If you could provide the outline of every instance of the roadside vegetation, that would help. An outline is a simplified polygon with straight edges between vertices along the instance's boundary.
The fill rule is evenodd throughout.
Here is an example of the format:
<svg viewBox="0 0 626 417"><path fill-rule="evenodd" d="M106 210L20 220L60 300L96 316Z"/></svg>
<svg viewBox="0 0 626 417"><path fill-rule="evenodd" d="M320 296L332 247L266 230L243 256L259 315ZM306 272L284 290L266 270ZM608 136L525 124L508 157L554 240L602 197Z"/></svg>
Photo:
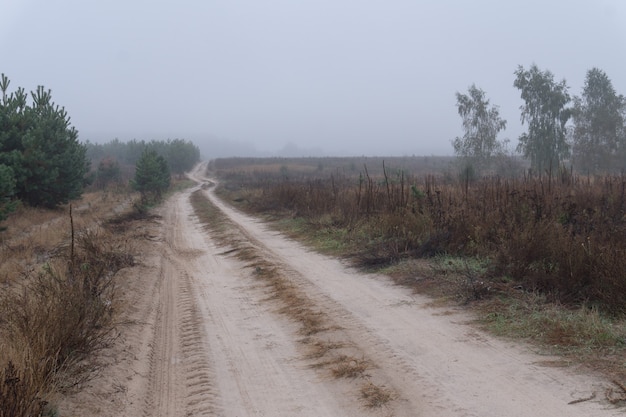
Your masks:
<svg viewBox="0 0 626 417"><path fill-rule="evenodd" d="M625 239L626 178L619 176L587 177L563 171L557 176L505 178L493 177L470 181L449 174L450 166L446 163L430 175L415 176L406 170L401 159L388 158L375 177L368 165L356 172L344 169L344 160L323 159L318 162L328 167L312 175L312 161L282 160L280 165L268 160L263 168L258 160L251 170L245 165L250 161L215 160L210 173L222 179L219 194L243 209L262 215L273 221L274 225L328 253L349 258L357 267L387 273L399 282L442 299L477 306L481 323L502 335L525 338L541 344L547 351L560 353L591 362L621 378L626 377L623 357L626 345L624 322L626 291L626 243Z"/></svg>
<svg viewBox="0 0 626 417"><path fill-rule="evenodd" d="M52 101L51 92L40 86L28 96L22 87L10 92L10 82L3 73L0 77L0 248L0 417L57 416L55 403L61 395L83 388L85 382L96 376L101 364L99 353L113 343L124 320L122 298L118 292L117 272L134 265L134 241L141 239L130 225L150 219L148 208L160 202L168 190L185 185L185 181L178 181L171 187L171 173L179 174L192 168L199 160L199 149L190 142L182 140L133 143L140 149L139 158L130 162L111 152L96 159L87 155L108 147L81 143L67 113Z"/></svg>
<svg viewBox="0 0 626 417"><path fill-rule="evenodd" d="M85 205L70 215L65 211L50 211L22 208L11 217L20 225L19 230L11 227L0 236L0 272L2 287L0 294L0 416L26 416L55 415L54 402L58 395L80 388L100 367L97 353L113 341L117 333L119 302L116 291L116 275L119 270L134 265L133 248L124 234L113 233L109 227L94 217L129 206L126 199L120 197L103 199L101 195L87 194L81 202Z"/></svg>
<svg viewBox="0 0 626 417"><path fill-rule="evenodd" d="M117 185L85 193L80 200L54 210L21 206L12 214L10 227L0 234L0 417L57 416L56 405L61 396L81 390L90 379L96 377L103 364L99 354L115 342L121 327L126 325L123 283L119 281L119 271L135 266L139 247L145 238L142 224L153 221L153 215L146 211L137 210L136 202L142 199L128 184L123 188ZM170 191L189 186L189 181L173 180Z"/></svg>

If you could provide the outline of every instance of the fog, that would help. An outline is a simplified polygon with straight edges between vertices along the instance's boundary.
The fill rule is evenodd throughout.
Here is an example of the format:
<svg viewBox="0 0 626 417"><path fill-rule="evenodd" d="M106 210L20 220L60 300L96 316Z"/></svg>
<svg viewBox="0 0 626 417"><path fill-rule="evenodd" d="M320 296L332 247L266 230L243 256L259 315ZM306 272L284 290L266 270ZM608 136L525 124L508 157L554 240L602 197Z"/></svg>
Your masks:
<svg viewBox="0 0 626 417"><path fill-rule="evenodd" d="M620 0L575 1L508 1L326 0L306 1L284 0L131 0L3 0L0 30L0 70L11 79L11 91L21 85L28 91L40 84L52 90L53 101L66 108L83 141L105 142L110 140L188 138L201 146L206 157L233 155L450 155L453 151L450 140L463 134L454 96L475 83L499 109L509 126L500 138L509 138L513 149L522 130L519 113L519 91L513 87L514 72L520 64L527 68L534 63L554 73L556 80L566 78L572 95L580 94L586 72L594 66L606 71L618 93L626 94L626 3Z"/></svg>

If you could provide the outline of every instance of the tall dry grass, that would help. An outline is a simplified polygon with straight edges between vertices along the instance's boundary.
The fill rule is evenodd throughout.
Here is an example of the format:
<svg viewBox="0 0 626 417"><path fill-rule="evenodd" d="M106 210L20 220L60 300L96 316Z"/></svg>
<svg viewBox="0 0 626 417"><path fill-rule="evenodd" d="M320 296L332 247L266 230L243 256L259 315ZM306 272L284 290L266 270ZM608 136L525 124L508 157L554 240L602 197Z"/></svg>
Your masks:
<svg viewBox="0 0 626 417"><path fill-rule="evenodd" d="M60 254L46 263L41 269L27 275L0 295L0 352L0 382L4 380L4 387L0 389L0 410L14 410L9 414L0 415L23 416L33 415L33 407L46 403L55 392L63 392L79 386L93 375L99 366L95 353L108 346L115 338L117 298L115 292L115 273L121 268L132 265L133 261L129 248L105 232L88 231L78 236L72 256L69 247L63 248Z"/></svg>
<svg viewBox="0 0 626 417"><path fill-rule="evenodd" d="M279 173L258 175L243 168L238 175L232 166L225 187L237 195L236 199L254 211L301 219L314 234L343 240L346 254L365 266L388 264L403 258L442 254L479 256L491 260L488 274L513 280L523 289L542 292L554 300L567 305L592 305L604 311L616 314L626 313L626 206L626 176L588 178L562 171L557 177L486 178L476 181L452 181L440 176L427 175L418 177L403 170L384 167L379 175L370 174L366 165L359 175L345 175L335 172L324 177L294 176L287 178Z"/></svg>
<svg viewBox="0 0 626 417"><path fill-rule="evenodd" d="M2 224L7 229L0 233L0 285L9 286L36 266L46 262L50 258L54 251L68 241L70 237L70 223L69 212L70 206L66 205L54 210L28 207L22 206ZM108 189L103 191L86 193L78 200L72 203L74 226L77 230L84 229L100 223L105 219L122 213L132 206L132 194L121 192L115 192Z"/></svg>
<svg viewBox="0 0 626 417"><path fill-rule="evenodd" d="M129 195L111 196L93 193L74 203L77 207L70 218L68 207L53 211L23 208L9 218L7 230L0 236L0 417L54 415L53 399L60 393L80 387L99 367L96 353L108 345L116 336L118 300L116 296L115 274L120 269L133 264L132 249L124 236L114 234L101 224L103 220L128 206Z"/></svg>

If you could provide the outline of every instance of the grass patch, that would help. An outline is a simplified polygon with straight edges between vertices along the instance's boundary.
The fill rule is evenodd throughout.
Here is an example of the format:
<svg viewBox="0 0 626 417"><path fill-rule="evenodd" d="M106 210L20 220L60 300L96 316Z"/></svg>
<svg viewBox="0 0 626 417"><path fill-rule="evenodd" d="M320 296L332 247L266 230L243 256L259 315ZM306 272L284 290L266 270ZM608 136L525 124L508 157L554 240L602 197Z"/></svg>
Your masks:
<svg viewBox="0 0 626 417"><path fill-rule="evenodd" d="M191 194L190 200L194 209L194 212L205 229L205 230L209 230L216 234L216 238L226 247L226 237L225 233L229 230L229 225L226 218L221 211L206 198L201 191L197 191ZM238 250L237 248L233 248L233 250Z"/></svg>
<svg viewBox="0 0 626 417"><path fill-rule="evenodd" d="M451 303L469 305L476 314L477 321L484 329L497 336L530 342L546 354L560 355L564 358L561 362L570 365L583 363L612 377L626 381L626 363L623 358L626 353L626 326L623 320L610 315L591 305L567 306L554 302L553 297L537 292L527 291L512 279L491 276L489 262L474 257L466 259L444 255L428 259L407 260L393 265L380 271L389 275L398 283L412 288L416 292L429 295L435 299L433 305L444 306Z"/></svg>
<svg viewBox="0 0 626 417"><path fill-rule="evenodd" d="M343 348L345 345L344 343L327 341L317 340L312 340L309 338L307 338L302 341L310 346L309 353L307 354L307 358L312 359L318 359L323 357L327 355L335 350Z"/></svg>
<svg viewBox="0 0 626 417"><path fill-rule="evenodd" d="M352 378L363 377L366 371L369 367L368 361L344 355L340 355L333 363L331 370L332 375L336 378Z"/></svg>
<svg viewBox="0 0 626 417"><path fill-rule="evenodd" d="M584 355L594 351L623 350L626 346L626 329L601 313L596 308L583 306L575 309L561 307L547 301L544 296L537 294L522 294L516 298L500 298L484 304L479 307L483 313L481 321L491 332L502 336L533 340L560 353L579 355Z"/></svg>
<svg viewBox="0 0 626 417"><path fill-rule="evenodd" d="M360 390L361 396L364 400L367 407L370 408L378 408L382 407L387 404L393 399L393 395L391 391L383 387L374 384L370 382L368 382L362 386Z"/></svg>
<svg viewBox="0 0 626 417"><path fill-rule="evenodd" d="M312 223L301 217L281 217L273 216L269 219L274 228L282 232L291 238L300 240L313 247L320 252L328 255L343 256L354 248L350 246L347 236L348 231L340 226L336 226L326 220L318 222Z"/></svg>

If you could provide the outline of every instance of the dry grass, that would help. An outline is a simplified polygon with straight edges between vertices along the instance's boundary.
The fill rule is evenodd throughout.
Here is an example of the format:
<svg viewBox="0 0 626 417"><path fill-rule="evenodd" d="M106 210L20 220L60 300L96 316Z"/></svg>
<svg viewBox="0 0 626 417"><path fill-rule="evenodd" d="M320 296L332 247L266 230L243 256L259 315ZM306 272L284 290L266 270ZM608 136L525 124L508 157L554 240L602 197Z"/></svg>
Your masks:
<svg viewBox="0 0 626 417"><path fill-rule="evenodd" d="M70 219L69 215L70 205L53 210L25 207L20 207L17 212L13 213L5 223L7 229L0 233L0 284L9 285L24 274L32 270L33 266L45 263L52 256L54 251L68 241L70 237ZM84 229L88 227L127 209L131 206L132 196L127 194L117 194L98 192L91 192L83 195L81 199L72 203L72 210L75 230Z"/></svg>
<svg viewBox="0 0 626 417"><path fill-rule="evenodd" d="M616 380L612 380L615 387L609 387L605 392L605 396L611 404L618 405L626 403L626 386L622 383Z"/></svg>
<svg viewBox="0 0 626 417"><path fill-rule="evenodd" d="M309 352L307 355L307 359L319 359L327 355L333 351L345 347L345 344L340 342L332 342L328 340L311 340L307 338L302 341L309 346Z"/></svg>
<svg viewBox="0 0 626 417"><path fill-rule="evenodd" d="M336 378L356 378L365 376L365 372L370 366L367 360L350 357L345 355L341 355L333 361L332 360L331 373Z"/></svg>
<svg viewBox="0 0 626 417"><path fill-rule="evenodd" d="M383 387L374 384L369 381L361 387L361 395L365 403L368 408L378 408L382 407L386 405L393 400L393 393L389 390Z"/></svg>
<svg viewBox="0 0 626 417"><path fill-rule="evenodd" d="M78 388L93 375L100 365L96 353L110 343L116 336L118 300L116 296L115 273L120 269L133 264L132 249L123 235L114 235L100 225L102 219L108 218L130 206L130 196L99 193L89 193L73 204L71 219L69 206L54 210L21 208L8 219L7 230L0 235L0 417L55 415L53 401L57 393Z"/></svg>
<svg viewBox="0 0 626 417"><path fill-rule="evenodd" d="M18 352L11 350L5 346L0 346L0 350L12 359L3 361L0 365L0 417L33 416L41 416L48 408L48 401L53 383L40 368L48 366L32 359L32 355L26 348Z"/></svg>
<svg viewBox="0 0 626 417"><path fill-rule="evenodd" d="M54 398L60 393L80 388L86 381L94 376L101 365L97 353L111 343L117 336L116 327L121 324L118 312L121 307L117 294L116 275L118 270L134 265L132 239L150 239L137 220L149 220L152 216L138 215L133 209L134 194L129 194L124 187L85 193L80 200L54 210L21 207L2 224L8 228L0 234L0 417L17 417L55 415ZM187 187L190 182L180 181L173 187Z"/></svg>
<svg viewBox="0 0 626 417"><path fill-rule="evenodd" d="M324 175L290 178L277 174L249 172L243 167L232 196L251 210L281 218L296 219L298 231L324 250L348 256L358 265L370 268L385 267L406 258L429 256L445 253L457 256L479 257L490 261L489 274L506 275L527 289L541 291L563 304L574 305L589 301L611 314L626 313L626 306L622 301L626 296L626 242L622 237L626 227L626 177L608 177L592 179L565 174L559 177L489 178L471 183L459 183L428 175L421 178L400 169L396 170L383 166L382 175L375 176L365 168L358 177L338 172ZM481 298L482 288L465 288Z"/></svg>
<svg viewBox="0 0 626 417"><path fill-rule="evenodd" d="M26 275L17 283L0 294L0 335L2 340L0 366L5 377L11 379L11 388L6 388L0 403L10 403L22 410L17 416L31 415L25 405L48 402L54 392L71 390L80 387L100 367L96 353L109 345L115 337L117 302L115 280L115 272L134 263L126 242L120 242L103 232L87 232L78 236L72 258L68 247L38 270Z"/></svg>

